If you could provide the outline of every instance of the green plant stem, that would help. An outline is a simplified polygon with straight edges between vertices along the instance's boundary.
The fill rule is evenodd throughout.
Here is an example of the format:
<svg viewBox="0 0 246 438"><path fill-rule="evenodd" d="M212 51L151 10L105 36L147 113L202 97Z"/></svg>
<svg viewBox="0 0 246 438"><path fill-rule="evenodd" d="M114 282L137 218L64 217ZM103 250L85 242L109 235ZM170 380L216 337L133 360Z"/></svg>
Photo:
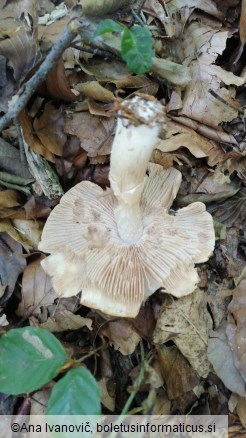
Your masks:
<svg viewBox="0 0 246 438"><path fill-rule="evenodd" d="M126 415L135 397L144 378L145 368L146 360L145 362L144 353L144 348L142 339L141 338L140 345L140 352L141 358L140 371L138 376L134 384L134 388L129 397L122 410L121 415L122 416Z"/></svg>

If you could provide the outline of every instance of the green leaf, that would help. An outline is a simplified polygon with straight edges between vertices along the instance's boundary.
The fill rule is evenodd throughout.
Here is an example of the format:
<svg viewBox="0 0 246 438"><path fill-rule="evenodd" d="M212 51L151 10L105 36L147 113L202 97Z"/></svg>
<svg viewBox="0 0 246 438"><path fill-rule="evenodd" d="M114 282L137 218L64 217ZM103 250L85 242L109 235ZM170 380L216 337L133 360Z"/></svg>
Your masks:
<svg viewBox="0 0 246 438"><path fill-rule="evenodd" d="M94 37L107 33L112 32L122 32L124 28L124 26L123 26L111 19L105 19L100 22L94 34Z"/></svg>
<svg viewBox="0 0 246 438"><path fill-rule="evenodd" d="M98 385L95 379L89 371L84 366L71 370L60 380L56 383L52 390L48 404L47 409L47 415L98 415L101 413L100 400L100 394Z"/></svg>
<svg viewBox="0 0 246 438"><path fill-rule="evenodd" d="M121 45L121 54L123 59L127 64L128 68L133 72L137 74L144 74L149 70L153 63L154 51L152 48L154 42L149 31L146 27L142 27L138 25L134 25L131 30L124 28Z"/></svg>
<svg viewBox="0 0 246 438"><path fill-rule="evenodd" d="M34 391L46 384L56 376L67 358L65 351L56 337L46 330L32 327L24 327L26 328L15 329L11 330L0 338L0 392L15 395Z"/></svg>

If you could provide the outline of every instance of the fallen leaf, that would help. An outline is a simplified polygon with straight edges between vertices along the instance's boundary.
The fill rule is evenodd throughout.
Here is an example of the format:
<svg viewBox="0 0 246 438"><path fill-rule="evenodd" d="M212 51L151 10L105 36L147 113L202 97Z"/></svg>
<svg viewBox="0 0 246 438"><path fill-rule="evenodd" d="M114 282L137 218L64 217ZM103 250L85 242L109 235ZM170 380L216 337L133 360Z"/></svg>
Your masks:
<svg viewBox="0 0 246 438"><path fill-rule="evenodd" d="M96 81L87 81L89 82L81 83L75 86L75 89L81 93L83 95L94 100L103 102L108 103L113 102L115 101L115 97L113 93L112 92L101 85Z"/></svg>
<svg viewBox="0 0 246 438"><path fill-rule="evenodd" d="M40 229L38 221L31 220L25 219L13 219L12 222L19 235L21 236L22 243L24 247L28 247L33 249L37 249L41 238L41 234L42 230Z"/></svg>
<svg viewBox="0 0 246 438"><path fill-rule="evenodd" d="M107 380L104 376L102 379L98 381L98 383L100 390L101 401L102 403L109 411L114 412L115 408L115 398L111 396L110 395L107 388L107 384L108 378Z"/></svg>
<svg viewBox="0 0 246 438"><path fill-rule="evenodd" d="M157 75L171 83L171 84L179 86L183 88L190 82L192 78L191 76L189 67L184 65L175 63L167 59L157 58L153 58L153 63L151 69L152 72Z"/></svg>
<svg viewBox="0 0 246 438"><path fill-rule="evenodd" d="M209 211L212 213L214 218L218 221L224 224L229 227L242 222L245 218L246 204L246 190L244 187L235 194L227 199L223 202L217 202L209 207Z"/></svg>
<svg viewBox="0 0 246 438"><path fill-rule="evenodd" d="M34 132L31 119L28 115L24 109L20 114L19 117L24 139L25 141L32 150L38 154L42 155L43 157L52 162L55 162L55 158L53 153L47 149L45 147Z"/></svg>
<svg viewBox="0 0 246 438"><path fill-rule="evenodd" d="M127 321L122 319L118 319L118 320L107 323L100 331L100 335L108 338L110 345L114 346L115 350L119 350L123 355L129 355L133 353L138 344L140 340L140 336L138 334L134 329L131 323Z"/></svg>
<svg viewBox="0 0 246 438"><path fill-rule="evenodd" d="M200 158L208 156L213 146L210 141L196 132L192 129L174 122L167 119L166 137L165 140L159 139L155 147L157 149L165 153L175 151L182 147L187 148L195 157Z"/></svg>
<svg viewBox="0 0 246 438"><path fill-rule="evenodd" d="M0 162L1 170L5 171L18 176L29 178L31 177L25 158L23 161L20 167L20 151L10 144L1 138L0 139Z"/></svg>
<svg viewBox="0 0 246 438"><path fill-rule="evenodd" d="M56 109L51 103L46 103L44 110L42 114L39 118L35 118L33 122L34 133L39 139L46 149L55 155L62 156L63 154L63 146L65 145L67 137L64 133L64 122L63 117L61 111Z"/></svg>
<svg viewBox="0 0 246 438"><path fill-rule="evenodd" d="M171 400L176 398L191 390L199 384L199 380L194 371L186 360L175 346L171 347L167 347L164 345L160 345L162 346L157 346L157 350L160 367L169 399Z"/></svg>
<svg viewBox="0 0 246 438"><path fill-rule="evenodd" d="M70 330L77 330L83 327L87 327L90 331L92 328L92 320L89 318L85 318L79 315L74 315L71 311L64 309L63 310L58 308L53 315L48 318L46 322L40 324L37 319L32 317L30 318L30 322L33 326L42 328L49 331L54 333L59 332Z"/></svg>
<svg viewBox="0 0 246 438"><path fill-rule="evenodd" d="M187 117L198 121L208 126L217 127L220 123L234 119L238 115L239 103L235 98L236 92L236 87L225 88L220 84L240 86L244 84L245 79L239 77L228 71L223 70L221 67L215 64L218 55L222 53L225 48L228 37L228 30L221 29L221 24L209 21L205 18L199 15L200 22L198 26L196 21L192 21L184 30L183 40L184 56L185 64L189 65L192 79L185 89L181 114Z"/></svg>
<svg viewBox="0 0 246 438"><path fill-rule="evenodd" d="M244 397L246 396L245 383L241 375L235 366L233 358L233 354L228 344L225 329L225 324L218 329L210 333L210 337L208 341L208 359L212 364L215 372L223 382L226 387L232 391Z"/></svg>
<svg viewBox="0 0 246 438"><path fill-rule="evenodd" d="M235 366L240 373L245 383L246 383L246 339L245 335L246 315L246 267L245 267L240 277L236 279L236 287L233 291L233 297L228 307L229 312L228 323L226 329L226 333L229 345L232 351Z"/></svg>
<svg viewBox="0 0 246 438"><path fill-rule="evenodd" d="M29 33L31 32L24 32L20 33L17 33L17 35L13 36L9 39L5 39L4 41L0 41L0 54L5 56L9 61L13 69L14 73L14 79L18 82L22 79L24 79L28 72L29 72L38 64L41 59L41 55L38 44L34 36Z"/></svg>
<svg viewBox="0 0 246 438"><path fill-rule="evenodd" d="M112 140L113 131L115 123L114 117L108 118L94 116L89 113L85 112L81 112L79 113L75 113L72 115L67 115L65 118L65 123L64 132L72 135L76 135L80 140L80 144L82 148L88 152L88 156L92 157L96 157L99 155L106 155L110 153ZM111 141L109 144L109 139ZM84 128L86 125L86 129Z"/></svg>
<svg viewBox="0 0 246 438"><path fill-rule="evenodd" d="M18 277L24 270L26 266L26 261L24 257L21 244L13 240L9 235L5 233L0 233L0 272L1 286L6 289L7 297L5 296L1 297L1 302L4 302L11 295L14 290L16 282Z"/></svg>
<svg viewBox="0 0 246 438"><path fill-rule="evenodd" d="M207 345L208 333L212 326L212 321L210 315L207 310L207 305L202 291L196 288L196 291L189 295L175 300L169 297L169 301L163 304L156 326L154 334L154 342L161 345L169 340L172 340L188 360L192 366L201 376L206 377L211 369L207 357Z"/></svg>
<svg viewBox="0 0 246 438"><path fill-rule="evenodd" d="M5 190L0 192L0 209L5 208L7 208L16 207L20 205L20 203L18 199L18 195L16 191L12 190Z"/></svg>
<svg viewBox="0 0 246 438"><path fill-rule="evenodd" d="M48 74L46 80L46 86L50 96L54 98L63 100L69 102L76 100L77 98L76 94L70 89L69 83L65 73L64 63L62 59L60 59Z"/></svg>
<svg viewBox="0 0 246 438"><path fill-rule="evenodd" d="M51 281L42 268L39 261L44 260L45 256L41 255L38 259L30 263L26 268L23 274L22 282L21 297L21 301L18 308L16 312L18 316L29 316L33 314L33 313L38 314L41 306L47 306L53 303L55 298L55 295L51 285Z"/></svg>

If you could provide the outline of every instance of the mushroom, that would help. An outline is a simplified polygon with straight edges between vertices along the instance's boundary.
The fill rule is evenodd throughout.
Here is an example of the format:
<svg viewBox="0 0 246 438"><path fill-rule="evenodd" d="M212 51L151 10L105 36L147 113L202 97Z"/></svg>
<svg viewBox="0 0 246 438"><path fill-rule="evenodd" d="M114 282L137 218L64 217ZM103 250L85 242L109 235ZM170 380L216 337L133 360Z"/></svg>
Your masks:
<svg viewBox="0 0 246 438"><path fill-rule="evenodd" d="M213 251L215 241L212 217L206 210L204 203L196 202L171 214L168 211L178 191L181 181L181 173L174 168L164 169L159 165L148 163L160 130L164 124L163 107L153 98L143 95L137 95L121 103L114 141L112 147L110 173L111 188L105 191L95 184L88 181L81 182L66 193L50 215L44 228L39 249L50 254L42 263L43 268L52 278L53 287L59 297L68 297L82 292L81 303L109 315L125 317L136 317L142 303L159 288L177 297L192 293L199 279L194 264L206 261Z"/></svg>

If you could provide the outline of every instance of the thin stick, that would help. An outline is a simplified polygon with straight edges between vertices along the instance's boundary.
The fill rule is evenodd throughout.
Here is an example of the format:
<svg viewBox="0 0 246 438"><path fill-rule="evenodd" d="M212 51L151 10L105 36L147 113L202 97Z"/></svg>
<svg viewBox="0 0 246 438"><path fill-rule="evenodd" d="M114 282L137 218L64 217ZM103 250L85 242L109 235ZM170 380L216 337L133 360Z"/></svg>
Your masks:
<svg viewBox="0 0 246 438"><path fill-rule="evenodd" d="M22 87L23 91L20 95L17 101L15 101L16 97L14 95L14 103L10 102L10 106L9 110L0 120L0 132L4 129L11 123L13 119L16 119L21 111L26 105L30 98L33 94L37 88L44 80L49 72L61 56L64 51L70 44L73 41L77 34L79 26L79 22L76 23L75 20L71 20L67 27L65 29L60 38L54 45L49 53L40 66L38 70L32 77L29 81L25 83Z"/></svg>

